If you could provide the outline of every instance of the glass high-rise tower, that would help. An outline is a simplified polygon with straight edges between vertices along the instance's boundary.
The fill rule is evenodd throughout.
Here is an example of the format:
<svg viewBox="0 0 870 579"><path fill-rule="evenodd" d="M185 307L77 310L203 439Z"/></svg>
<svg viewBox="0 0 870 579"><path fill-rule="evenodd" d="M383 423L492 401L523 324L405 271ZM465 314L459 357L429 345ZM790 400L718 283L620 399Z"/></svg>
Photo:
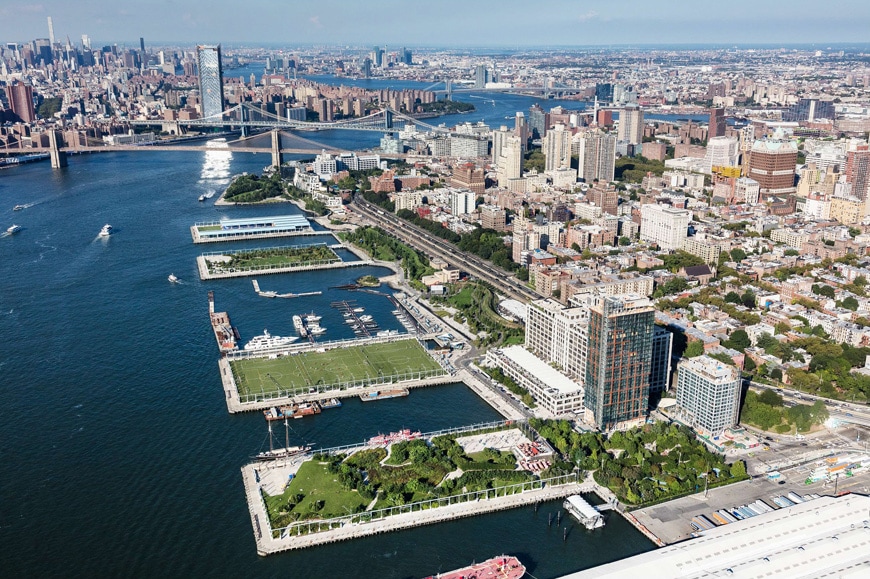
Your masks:
<svg viewBox="0 0 870 579"><path fill-rule="evenodd" d="M223 82L220 45L197 45L197 66L199 78L199 85L202 104L202 117L208 117L220 115L224 109L224 101Z"/></svg>
<svg viewBox="0 0 870 579"><path fill-rule="evenodd" d="M589 306L588 347L584 400L585 406L597 426L602 429L610 429L621 423L633 421L644 417L648 411L650 371L654 328L654 309L648 298L634 295L615 295L601 298Z"/></svg>

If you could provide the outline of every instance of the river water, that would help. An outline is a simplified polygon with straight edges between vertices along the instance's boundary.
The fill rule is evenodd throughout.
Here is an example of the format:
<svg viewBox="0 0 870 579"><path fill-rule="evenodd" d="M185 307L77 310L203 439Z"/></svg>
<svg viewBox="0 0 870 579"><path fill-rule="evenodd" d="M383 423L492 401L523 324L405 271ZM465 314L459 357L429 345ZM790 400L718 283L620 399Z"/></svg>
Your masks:
<svg viewBox="0 0 870 579"><path fill-rule="evenodd" d="M557 503L511 511L264 558L257 557L239 468L267 445L265 422L259 413L231 416L226 412L217 365L217 349L208 321L207 291L215 290L217 310L229 312L244 341L268 328L275 335L292 334L292 314L314 311L322 315L327 339L351 337L329 302L354 298L385 328L401 329L385 296L331 289L366 274L384 275L387 270L372 267L259 277L261 289L288 292L323 291L323 295L296 299L268 299L255 296L249 278L200 282L194 260L202 251L303 243L286 239L193 246L188 230L192 223L232 217L299 212L294 206L236 208L196 202L201 193L223 190L233 174L260 171L270 160L268 155L215 152L172 153L144 151L71 157L68 169L52 170L46 162L0 171L0 223L23 225L22 232L0 238L0 321L7 337L0 355L0 384L4 405L0 431L0 573L4 576L176 576L419 577L504 553L517 554L535 576L543 579L647 550L653 546L622 519L612 516L604 529L589 533L573 524L565 542L562 529L547 527L547 515L560 507ZM292 442L329 446L358 442L375 434L405 427L424 431L494 420L500 416L462 384L415 390L409 397L364 404L351 398L342 408L293 422ZM116 233L107 239L96 236L105 222L114 225ZM180 285L167 282L170 272L182 279ZM11 211L16 204L29 205L24 211Z"/></svg>

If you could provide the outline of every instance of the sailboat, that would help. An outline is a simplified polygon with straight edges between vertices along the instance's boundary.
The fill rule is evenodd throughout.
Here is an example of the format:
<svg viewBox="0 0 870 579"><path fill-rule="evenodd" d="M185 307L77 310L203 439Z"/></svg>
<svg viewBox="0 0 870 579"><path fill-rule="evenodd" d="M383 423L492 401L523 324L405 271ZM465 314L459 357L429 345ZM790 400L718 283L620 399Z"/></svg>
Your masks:
<svg viewBox="0 0 870 579"><path fill-rule="evenodd" d="M272 427L272 421L267 421L268 427L269 451L261 452L252 458L257 461L268 461L297 456L304 454L310 450L310 446L289 446L289 426L286 415L284 419L285 431L285 447L276 449L274 447Z"/></svg>

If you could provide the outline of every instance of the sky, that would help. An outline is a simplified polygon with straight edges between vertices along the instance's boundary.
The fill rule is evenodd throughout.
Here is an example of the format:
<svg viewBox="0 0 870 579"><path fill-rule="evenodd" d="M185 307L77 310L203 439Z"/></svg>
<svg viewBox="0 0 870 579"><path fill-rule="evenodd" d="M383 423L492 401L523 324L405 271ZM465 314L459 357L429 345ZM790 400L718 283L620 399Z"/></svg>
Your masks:
<svg viewBox="0 0 870 579"><path fill-rule="evenodd" d="M0 5L0 42L23 42L48 37L47 17L52 16L56 40L68 37L77 44L86 33L96 45L104 41L136 46L140 36L155 44L166 43L283 44L378 45L495 47L661 44L794 44L867 43L870 39L870 0L614 0L606 1L573 0L231 0L1 0Z"/></svg>

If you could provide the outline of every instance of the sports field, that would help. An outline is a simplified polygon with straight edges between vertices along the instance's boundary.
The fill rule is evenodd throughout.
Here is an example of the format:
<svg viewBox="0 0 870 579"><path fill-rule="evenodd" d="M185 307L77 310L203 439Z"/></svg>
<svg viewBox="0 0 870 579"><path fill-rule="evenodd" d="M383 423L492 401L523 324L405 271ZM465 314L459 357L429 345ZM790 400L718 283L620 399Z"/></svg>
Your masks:
<svg viewBox="0 0 870 579"><path fill-rule="evenodd" d="M269 395L280 392L292 395L306 391L313 387L359 382L379 381L378 378L406 374L428 373L432 376L442 368L415 339L407 339L394 342L335 348L324 352L313 351L284 356L276 359L258 358L231 361L230 365L237 385L240 399L263 394Z"/></svg>

